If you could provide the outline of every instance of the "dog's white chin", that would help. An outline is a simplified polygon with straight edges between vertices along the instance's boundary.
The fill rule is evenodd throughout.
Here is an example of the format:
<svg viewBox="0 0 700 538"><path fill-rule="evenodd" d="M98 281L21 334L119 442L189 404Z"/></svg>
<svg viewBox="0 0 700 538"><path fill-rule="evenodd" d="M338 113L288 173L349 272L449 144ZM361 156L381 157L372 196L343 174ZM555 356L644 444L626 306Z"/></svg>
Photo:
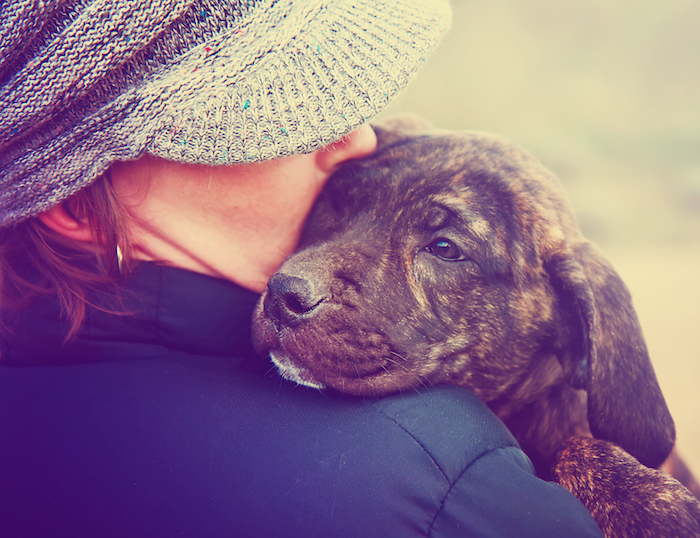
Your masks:
<svg viewBox="0 0 700 538"><path fill-rule="evenodd" d="M284 379L309 387L321 390L325 388L325 385L314 380L310 372L306 369L296 364L289 354L285 351L280 349L273 349L269 354L272 361L276 366L280 374Z"/></svg>

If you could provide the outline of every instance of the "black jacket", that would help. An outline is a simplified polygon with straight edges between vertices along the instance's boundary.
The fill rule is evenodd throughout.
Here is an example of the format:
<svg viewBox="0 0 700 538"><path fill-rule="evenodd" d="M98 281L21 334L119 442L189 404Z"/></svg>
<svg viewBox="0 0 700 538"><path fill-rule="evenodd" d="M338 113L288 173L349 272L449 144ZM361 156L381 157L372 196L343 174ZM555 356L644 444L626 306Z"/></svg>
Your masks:
<svg viewBox="0 0 700 538"><path fill-rule="evenodd" d="M63 346L57 306L49 304L38 305L26 316L13 319L14 335L2 341L0 368L0 536L5 537L307 537L600 536L600 532L583 506L561 487L535 478L530 463L501 422L469 391L448 386L377 400L364 400L293 386L272 375L254 373L256 361L251 354L248 334L252 309L258 296L229 282L145 262L129 280L126 307L133 315L121 316L92 310L84 330L73 344Z"/></svg>

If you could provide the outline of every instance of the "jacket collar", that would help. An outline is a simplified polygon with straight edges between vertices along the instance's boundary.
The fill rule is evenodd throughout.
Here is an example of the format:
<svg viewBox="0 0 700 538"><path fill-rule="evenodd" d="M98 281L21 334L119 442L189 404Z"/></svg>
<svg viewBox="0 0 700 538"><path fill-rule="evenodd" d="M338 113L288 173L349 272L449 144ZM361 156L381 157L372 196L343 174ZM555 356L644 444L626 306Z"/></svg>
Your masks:
<svg viewBox="0 0 700 538"><path fill-rule="evenodd" d="M63 344L64 329L58 304L46 301L38 302L24 315L13 322L11 334L0 343L1 364L61 364L142 358L180 352L189 354L224 357L247 356L252 353L250 338L251 317L258 295L229 281L176 268L162 266L151 262L142 262L125 280L121 307L122 313L106 312L96 308L89 308L84 327L73 341ZM106 304L110 301L98 297L96 303Z"/></svg>

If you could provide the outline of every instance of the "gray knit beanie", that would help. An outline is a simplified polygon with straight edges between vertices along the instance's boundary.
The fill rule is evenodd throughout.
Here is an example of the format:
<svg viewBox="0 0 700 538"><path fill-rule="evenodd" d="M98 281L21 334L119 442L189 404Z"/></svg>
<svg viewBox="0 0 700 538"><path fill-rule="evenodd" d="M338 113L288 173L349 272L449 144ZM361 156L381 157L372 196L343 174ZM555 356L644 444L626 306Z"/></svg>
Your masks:
<svg viewBox="0 0 700 538"><path fill-rule="evenodd" d="M424 0L5 0L0 3L0 179L1 227L40 213L86 186L117 160L132 160L146 153L176 161L214 165L255 162L315 150L347 134L381 111L419 68L449 25L451 11L446 1Z"/></svg>

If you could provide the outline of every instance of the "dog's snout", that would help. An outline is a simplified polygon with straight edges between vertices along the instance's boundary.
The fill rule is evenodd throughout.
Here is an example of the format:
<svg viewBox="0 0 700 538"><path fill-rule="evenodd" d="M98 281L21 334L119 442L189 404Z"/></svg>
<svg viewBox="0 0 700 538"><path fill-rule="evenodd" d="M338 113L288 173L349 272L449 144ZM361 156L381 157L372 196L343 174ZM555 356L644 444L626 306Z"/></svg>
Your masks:
<svg viewBox="0 0 700 538"><path fill-rule="evenodd" d="M323 301L323 297L316 294L308 281L302 278L281 274L274 274L267 283L267 294L264 301L264 309L267 316L278 323L287 325L310 313Z"/></svg>

